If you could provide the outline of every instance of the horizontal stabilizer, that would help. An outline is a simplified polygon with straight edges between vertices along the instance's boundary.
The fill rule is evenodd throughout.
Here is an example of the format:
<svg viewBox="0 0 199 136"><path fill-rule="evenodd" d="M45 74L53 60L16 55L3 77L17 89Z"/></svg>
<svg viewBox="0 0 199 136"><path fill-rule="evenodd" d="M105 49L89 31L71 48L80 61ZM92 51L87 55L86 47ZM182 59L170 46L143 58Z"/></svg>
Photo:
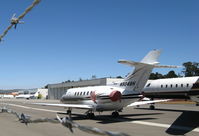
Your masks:
<svg viewBox="0 0 199 136"><path fill-rule="evenodd" d="M156 65L153 67L158 68L181 68L181 66L168 65Z"/></svg>
<svg viewBox="0 0 199 136"><path fill-rule="evenodd" d="M119 60L118 63L119 63L131 66L142 65L147 65L145 64L150 65L155 65L159 64L159 62L147 63L138 62L126 60Z"/></svg>
<svg viewBox="0 0 199 136"><path fill-rule="evenodd" d="M180 68L181 66L167 65L156 65L160 63L159 62L147 63L138 62L125 60L119 60L118 63L119 63L131 66L142 65L140 66L144 65L142 66L147 65L151 65L155 68Z"/></svg>

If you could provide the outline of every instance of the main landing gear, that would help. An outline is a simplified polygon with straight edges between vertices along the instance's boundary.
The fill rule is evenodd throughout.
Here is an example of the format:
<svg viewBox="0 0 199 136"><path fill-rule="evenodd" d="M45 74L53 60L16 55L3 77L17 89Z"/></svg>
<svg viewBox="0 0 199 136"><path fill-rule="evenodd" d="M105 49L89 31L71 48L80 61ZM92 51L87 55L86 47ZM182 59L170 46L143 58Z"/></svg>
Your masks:
<svg viewBox="0 0 199 136"><path fill-rule="evenodd" d="M92 119L95 117L94 113L87 113L86 117L87 115L87 118Z"/></svg>
<svg viewBox="0 0 199 136"><path fill-rule="evenodd" d="M113 112L112 113L112 117L116 118L119 117L119 112L115 111Z"/></svg>
<svg viewBox="0 0 199 136"><path fill-rule="evenodd" d="M90 119L92 119L96 116L95 115L92 111L87 111L86 113L86 117Z"/></svg>
<svg viewBox="0 0 199 136"><path fill-rule="evenodd" d="M152 103L149 107L150 110L154 110L155 109L155 105L153 104Z"/></svg>

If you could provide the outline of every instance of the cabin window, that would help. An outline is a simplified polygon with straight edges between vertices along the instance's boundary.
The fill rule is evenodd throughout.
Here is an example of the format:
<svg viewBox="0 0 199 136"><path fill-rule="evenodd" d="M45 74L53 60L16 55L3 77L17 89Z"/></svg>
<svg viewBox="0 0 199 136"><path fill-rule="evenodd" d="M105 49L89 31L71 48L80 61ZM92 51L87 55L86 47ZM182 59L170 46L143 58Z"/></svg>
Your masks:
<svg viewBox="0 0 199 136"><path fill-rule="evenodd" d="M82 94L85 95L85 92Z"/></svg>
<svg viewBox="0 0 199 136"><path fill-rule="evenodd" d="M171 88L173 87L172 83L171 86L170 84Z"/></svg>
<svg viewBox="0 0 199 136"><path fill-rule="evenodd" d="M183 87L183 84L181 84L181 87Z"/></svg>
<svg viewBox="0 0 199 136"><path fill-rule="evenodd" d="M82 92L80 92L80 97L82 94Z"/></svg>
<svg viewBox="0 0 199 136"><path fill-rule="evenodd" d="M187 87L189 87L189 84L187 84Z"/></svg>
<svg viewBox="0 0 199 136"><path fill-rule="evenodd" d="M161 85L161 88L163 88L163 85Z"/></svg>
<svg viewBox="0 0 199 136"><path fill-rule="evenodd" d="M89 91L87 91L87 95L89 95Z"/></svg>
<svg viewBox="0 0 199 136"><path fill-rule="evenodd" d="M150 82L146 87L148 87L152 84Z"/></svg>
<svg viewBox="0 0 199 136"><path fill-rule="evenodd" d="M77 97L79 94L79 92L77 92Z"/></svg>
<svg viewBox="0 0 199 136"><path fill-rule="evenodd" d="M178 86L178 84L176 84L176 89Z"/></svg>
<svg viewBox="0 0 199 136"><path fill-rule="evenodd" d="M74 95L76 96L76 91Z"/></svg>
<svg viewBox="0 0 199 136"><path fill-rule="evenodd" d="M199 87L199 82L197 81L198 82L194 83L192 88L194 89L198 89Z"/></svg>
<svg viewBox="0 0 199 136"><path fill-rule="evenodd" d="M166 89L168 86L169 85L166 85Z"/></svg>

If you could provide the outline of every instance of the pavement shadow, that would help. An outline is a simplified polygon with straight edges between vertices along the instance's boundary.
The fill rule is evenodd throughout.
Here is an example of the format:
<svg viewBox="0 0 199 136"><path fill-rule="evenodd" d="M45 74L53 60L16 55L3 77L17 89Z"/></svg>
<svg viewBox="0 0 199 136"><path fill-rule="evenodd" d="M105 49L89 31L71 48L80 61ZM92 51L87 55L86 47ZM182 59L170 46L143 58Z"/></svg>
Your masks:
<svg viewBox="0 0 199 136"><path fill-rule="evenodd" d="M138 116L156 115L162 114L164 113L148 113L144 114L123 114L116 118L115 118L110 115L97 115L91 120L96 120L97 122L95 123L107 124L111 123L126 122L140 120L149 120L156 119L158 118L148 117L144 117L138 118ZM82 120L89 119L85 117L87 116L80 114L73 114L72 118L74 120L72 121L78 120Z"/></svg>
<svg viewBox="0 0 199 136"><path fill-rule="evenodd" d="M156 108L152 111L164 111L177 112L185 112L189 110L185 110L171 109L166 109L160 108ZM147 110L151 110L148 108L134 108L136 109Z"/></svg>
<svg viewBox="0 0 199 136"><path fill-rule="evenodd" d="M199 125L199 112L197 111L184 111L172 124L166 131L166 133L174 135L184 135L189 132L198 127Z"/></svg>

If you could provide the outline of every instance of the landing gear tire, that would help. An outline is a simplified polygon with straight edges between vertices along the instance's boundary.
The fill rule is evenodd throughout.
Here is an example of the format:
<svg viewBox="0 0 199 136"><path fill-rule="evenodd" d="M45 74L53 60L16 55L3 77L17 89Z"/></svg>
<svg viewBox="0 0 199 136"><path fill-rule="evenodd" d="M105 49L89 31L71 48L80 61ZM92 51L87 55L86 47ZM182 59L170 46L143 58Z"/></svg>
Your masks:
<svg viewBox="0 0 199 136"><path fill-rule="evenodd" d="M150 110L154 110L155 108L155 106L154 105L150 105L149 108Z"/></svg>
<svg viewBox="0 0 199 136"><path fill-rule="evenodd" d="M71 118L71 115L72 111L71 110L67 110L67 114L69 115L69 118Z"/></svg>
<svg viewBox="0 0 199 136"><path fill-rule="evenodd" d="M71 114L71 110L67 110L67 114Z"/></svg>
<svg viewBox="0 0 199 136"><path fill-rule="evenodd" d="M116 118L119 117L119 113L117 112L112 112L112 117Z"/></svg>
<svg viewBox="0 0 199 136"><path fill-rule="evenodd" d="M87 116L86 117L90 119L93 119L95 117L94 113L87 113Z"/></svg>

